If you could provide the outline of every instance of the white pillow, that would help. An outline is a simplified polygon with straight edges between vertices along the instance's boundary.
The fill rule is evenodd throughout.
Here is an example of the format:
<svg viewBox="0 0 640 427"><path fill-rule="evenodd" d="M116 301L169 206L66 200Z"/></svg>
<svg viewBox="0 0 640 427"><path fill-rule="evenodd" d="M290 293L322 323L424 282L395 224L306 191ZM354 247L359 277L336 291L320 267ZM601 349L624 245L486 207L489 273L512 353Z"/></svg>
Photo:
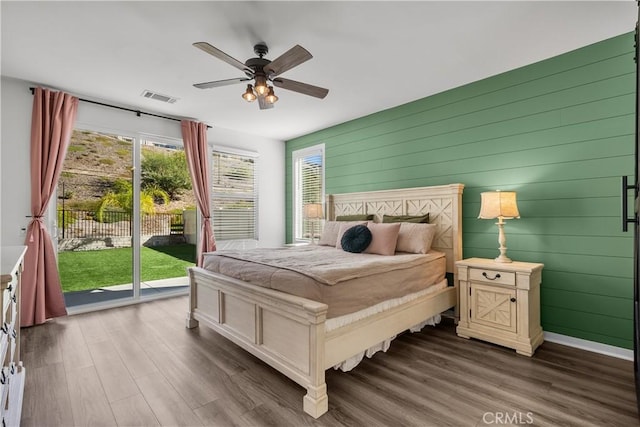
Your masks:
<svg viewBox="0 0 640 427"><path fill-rule="evenodd" d="M318 242L318 245L335 246L339 243L342 236L347 229L353 226L361 224L366 224L366 222L356 221L326 221L324 227L322 234ZM340 229L342 225L350 225L345 228L340 234Z"/></svg>
<svg viewBox="0 0 640 427"><path fill-rule="evenodd" d="M396 245L396 251L401 252L406 252L420 254L425 254L430 250L437 228L436 224L416 223L402 222L400 228Z"/></svg>
<svg viewBox="0 0 640 427"><path fill-rule="evenodd" d="M320 238L317 245L335 246L340 224L336 221L326 221Z"/></svg>

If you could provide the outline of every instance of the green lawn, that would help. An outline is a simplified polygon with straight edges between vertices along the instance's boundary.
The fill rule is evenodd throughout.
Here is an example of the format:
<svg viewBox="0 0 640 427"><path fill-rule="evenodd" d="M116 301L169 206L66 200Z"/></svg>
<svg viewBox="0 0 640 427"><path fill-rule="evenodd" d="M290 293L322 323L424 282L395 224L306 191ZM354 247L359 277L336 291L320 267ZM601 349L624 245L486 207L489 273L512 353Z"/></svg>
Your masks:
<svg viewBox="0 0 640 427"><path fill-rule="evenodd" d="M63 292L93 289L107 286L132 283L132 248L120 248L91 251L68 251L60 252L58 256L58 262ZM186 267L195 265L195 245L184 244L179 245L148 247L141 247L141 280L144 281L186 276Z"/></svg>

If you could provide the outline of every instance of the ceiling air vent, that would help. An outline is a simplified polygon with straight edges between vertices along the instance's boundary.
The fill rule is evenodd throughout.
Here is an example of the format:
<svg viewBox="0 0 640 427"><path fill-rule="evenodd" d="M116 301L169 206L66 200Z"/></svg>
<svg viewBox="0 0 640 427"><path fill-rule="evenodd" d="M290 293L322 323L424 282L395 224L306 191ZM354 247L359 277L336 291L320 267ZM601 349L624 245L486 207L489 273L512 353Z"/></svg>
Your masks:
<svg viewBox="0 0 640 427"><path fill-rule="evenodd" d="M140 95L146 98L152 99L172 104L176 102L178 99L170 96L161 94L147 90L146 90Z"/></svg>

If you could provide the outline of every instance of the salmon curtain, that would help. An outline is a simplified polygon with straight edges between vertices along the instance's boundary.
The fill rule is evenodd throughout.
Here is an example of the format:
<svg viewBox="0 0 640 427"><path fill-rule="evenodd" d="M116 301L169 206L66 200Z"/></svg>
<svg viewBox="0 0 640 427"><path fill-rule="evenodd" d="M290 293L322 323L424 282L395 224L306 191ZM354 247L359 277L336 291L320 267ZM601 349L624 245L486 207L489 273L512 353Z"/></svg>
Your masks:
<svg viewBox="0 0 640 427"><path fill-rule="evenodd" d="M78 98L62 92L56 92L37 87L34 93L31 133L31 220L27 229L26 244L28 248L25 257L24 272L22 277L21 302L21 326L30 326L43 323L49 318L63 316L67 314L58 271L55 250L50 236L42 219L51 198L56 192L57 183L60 175L77 114Z"/></svg>
<svg viewBox="0 0 640 427"><path fill-rule="evenodd" d="M211 180L210 175L208 149L207 151L207 125L203 123L184 120L181 120L181 126L182 134L187 162L191 178L193 188L202 219L200 238L200 242L197 253L197 266L202 266L203 257L202 253L216 250L216 244L211 222L210 185Z"/></svg>

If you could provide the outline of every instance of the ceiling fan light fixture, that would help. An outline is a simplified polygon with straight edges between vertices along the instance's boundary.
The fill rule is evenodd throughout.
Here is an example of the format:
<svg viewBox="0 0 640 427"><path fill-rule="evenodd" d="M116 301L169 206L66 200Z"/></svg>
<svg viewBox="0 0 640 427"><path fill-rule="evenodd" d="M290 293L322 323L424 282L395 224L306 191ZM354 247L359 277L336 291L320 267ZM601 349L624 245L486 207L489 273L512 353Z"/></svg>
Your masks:
<svg viewBox="0 0 640 427"><path fill-rule="evenodd" d="M273 104L278 101L279 98L275 95L274 90L272 86L269 86L268 89L268 93L266 97L265 98L266 102L270 104Z"/></svg>
<svg viewBox="0 0 640 427"><path fill-rule="evenodd" d="M324 88L280 77L281 74L311 59L312 55L305 49L298 44L273 60L269 60L264 58L268 51L266 44L260 43L254 46L254 51L259 57L250 58L243 63L217 48L206 42L195 42L194 46L208 54L236 68L244 73L244 77L198 83L193 86L199 89L207 89L225 86L250 81L245 92L240 96L248 102L252 102L257 99L260 110L273 108L278 99L272 86L321 99L325 98L330 90Z"/></svg>
<svg viewBox="0 0 640 427"><path fill-rule="evenodd" d="M248 84L245 93L243 93L242 98L244 98L247 102L251 102L256 100L257 97L253 91L252 85L250 84Z"/></svg>
<svg viewBox="0 0 640 427"><path fill-rule="evenodd" d="M255 90L258 96L263 96L267 95L269 90L267 84L266 78L267 77L259 75L255 77Z"/></svg>

